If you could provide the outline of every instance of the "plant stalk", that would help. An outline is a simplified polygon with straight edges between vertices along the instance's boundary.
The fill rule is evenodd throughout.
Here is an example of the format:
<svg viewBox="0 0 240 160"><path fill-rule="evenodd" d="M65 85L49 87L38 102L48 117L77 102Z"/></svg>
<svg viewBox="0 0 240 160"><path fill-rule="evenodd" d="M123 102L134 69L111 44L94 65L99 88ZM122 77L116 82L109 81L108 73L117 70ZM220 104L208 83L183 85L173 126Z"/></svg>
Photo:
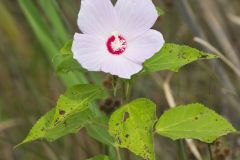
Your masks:
<svg viewBox="0 0 240 160"><path fill-rule="evenodd" d="M120 151L118 147L116 147L117 158L118 160L122 160L121 157Z"/></svg>
<svg viewBox="0 0 240 160"><path fill-rule="evenodd" d="M187 160L187 158L184 145L184 141L182 140L177 140L178 154L179 157L177 158L180 160Z"/></svg>
<svg viewBox="0 0 240 160"><path fill-rule="evenodd" d="M131 93L131 86L129 81L126 81L125 84L125 103L129 102Z"/></svg>
<svg viewBox="0 0 240 160"><path fill-rule="evenodd" d="M209 160L213 160L213 157L211 148L211 144L208 144L208 148L209 156Z"/></svg>
<svg viewBox="0 0 240 160"><path fill-rule="evenodd" d="M176 106L176 102L173 96L173 94L170 86L170 82L172 77L172 73L170 73L164 81L158 74L152 74L152 77L153 79L161 90L162 88L163 90L170 108L174 108ZM186 139L186 142L189 147L191 151L194 155L197 160L202 160L202 158L199 151L198 150L193 141L194 140L188 139Z"/></svg>

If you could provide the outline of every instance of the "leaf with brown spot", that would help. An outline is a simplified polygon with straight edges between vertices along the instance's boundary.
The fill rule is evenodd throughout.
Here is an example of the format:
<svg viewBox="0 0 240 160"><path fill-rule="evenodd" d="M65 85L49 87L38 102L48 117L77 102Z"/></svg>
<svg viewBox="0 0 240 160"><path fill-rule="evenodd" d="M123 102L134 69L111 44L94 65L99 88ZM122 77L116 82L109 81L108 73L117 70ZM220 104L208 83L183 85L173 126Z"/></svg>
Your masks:
<svg viewBox="0 0 240 160"><path fill-rule="evenodd" d="M122 148L126 148L145 159L150 160L154 160L155 158L153 140L153 127L156 120L156 105L151 101L147 99L138 99L134 101L121 107L111 115L109 122L109 132L115 139L116 145Z"/></svg>
<svg viewBox="0 0 240 160"><path fill-rule="evenodd" d="M184 106L180 106L170 110L166 112L162 115L157 123L155 128L157 133L163 136L168 137L174 140L187 138L196 139L207 143L211 143L221 136L231 133L236 131L234 127L225 119L212 110L208 108L201 104L195 103L197 104L191 104Z"/></svg>
<svg viewBox="0 0 240 160"><path fill-rule="evenodd" d="M144 74L166 70L177 71L182 67L192 62L203 59L212 59L217 58L217 56L212 54L205 53L198 50L185 45L179 45L170 43L166 43L160 51L158 52L144 63L144 67L143 71L138 74Z"/></svg>
<svg viewBox="0 0 240 160"><path fill-rule="evenodd" d="M65 135L78 132L81 128L90 123L94 116L92 112L89 108L89 104L94 100L102 97L105 95L103 90L99 87L94 85L83 84L81 85L77 85L67 90L65 94L61 95L58 101L57 106L40 118L33 127L30 131L28 135L20 145L25 143L39 139L46 139L49 141L53 141Z"/></svg>

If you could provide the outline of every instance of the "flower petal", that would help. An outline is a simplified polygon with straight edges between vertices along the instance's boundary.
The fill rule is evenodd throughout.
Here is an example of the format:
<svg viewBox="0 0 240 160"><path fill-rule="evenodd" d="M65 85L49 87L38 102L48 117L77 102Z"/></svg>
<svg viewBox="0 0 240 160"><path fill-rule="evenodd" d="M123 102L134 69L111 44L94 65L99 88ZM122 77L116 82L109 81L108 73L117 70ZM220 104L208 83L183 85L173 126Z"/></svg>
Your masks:
<svg viewBox="0 0 240 160"><path fill-rule="evenodd" d="M102 37L89 35L87 34L80 34L76 33L74 37L72 48L72 50L74 57L82 66L84 68L90 71L103 71L103 72L118 76L122 78L130 79L133 74L138 73L141 69L142 71L142 66L128 59L122 55L113 55L107 51L107 50L104 39Z"/></svg>
<svg viewBox="0 0 240 160"><path fill-rule="evenodd" d="M131 38L144 32L152 27L156 21L158 17L158 14L152 0L118 0L115 6L119 21L119 30L122 34Z"/></svg>
<svg viewBox="0 0 240 160"><path fill-rule="evenodd" d="M132 75L136 74L137 73L143 69L142 65L140 65L129 60L123 56L115 55L109 55L109 57L107 59L106 58L102 67L102 71L106 73L111 73L109 74L115 75L121 78L130 79Z"/></svg>
<svg viewBox="0 0 240 160"><path fill-rule="evenodd" d="M123 54L124 56L133 61L137 63L141 64L146 60L150 58L157 52L162 48L165 42L163 37L161 33L155 30L150 29L150 30L144 33L140 36L136 37L136 38L129 41L128 42L128 46L126 50Z"/></svg>
<svg viewBox="0 0 240 160"><path fill-rule="evenodd" d="M84 68L90 71L99 71L101 70L101 66L103 62L104 58L106 54L104 46L105 46L104 40L101 37L89 35L87 34L80 34L76 33L74 37L72 48L72 50L74 57L82 66Z"/></svg>
<svg viewBox="0 0 240 160"><path fill-rule="evenodd" d="M78 17L78 25L81 31L88 34L108 35L116 29L117 23L116 13L114 8L113 5L110 0L82 0L81 3L81 8Z"/></svg>

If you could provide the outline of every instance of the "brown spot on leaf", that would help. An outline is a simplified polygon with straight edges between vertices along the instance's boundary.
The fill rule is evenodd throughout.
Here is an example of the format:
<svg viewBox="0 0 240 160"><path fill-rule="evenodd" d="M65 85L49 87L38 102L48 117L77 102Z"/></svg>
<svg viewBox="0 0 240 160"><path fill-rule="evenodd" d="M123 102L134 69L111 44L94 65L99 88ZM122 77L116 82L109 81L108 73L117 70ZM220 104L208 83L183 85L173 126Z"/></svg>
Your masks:
<svg viewBox="0 0 240 160"><path fill-rule="evenodd" d="M65 120L64 123L63 123L66 129L67 125L67 122Z"/></svg>
<svg viewBox="0 0 240 160"><path fill-rule="evenodd" d="M121 145L122 142L120 138L118 137L117 136L117 140L120 145Z"/></svg>
<svg viewBox="0 0 240 160"><path fill-rule="evenodd" d="M125 112L123 116L123 122L125 122L129 117L129 113L127 112Z"/></svg>
<svg viewBox="0 0 240 160"><path fill-rule="evenodd" d="M204 58L202 59L207 58L208 58L208 55L201 55L200 58Z"/></svg>
<svg viewBox="0 0 240 160"><path fill-rule="evenodd" d="M61 115L65 115L65 111L63 110L59 110L59 114Z"/></svg>

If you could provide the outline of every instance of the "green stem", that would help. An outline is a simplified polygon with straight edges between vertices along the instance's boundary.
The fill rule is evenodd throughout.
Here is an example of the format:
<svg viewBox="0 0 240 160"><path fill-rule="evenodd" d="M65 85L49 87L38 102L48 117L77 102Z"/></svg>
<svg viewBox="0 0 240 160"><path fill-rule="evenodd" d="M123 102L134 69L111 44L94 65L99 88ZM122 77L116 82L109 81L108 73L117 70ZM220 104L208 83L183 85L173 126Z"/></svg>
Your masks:
<svg viewBox="0 0 240 160"><path fill-rule="evenodd" d="M131 91L131 86L130 81L125 80L121 80L122 92L122 99L123 103L125 103L129 102ZM117 159L118 160L122 160L119 148L116 146L115 149L116 147ZM115 96L117 92L114 91L114 96Z"/></svg>
<svg viewBox="0 0 240 160"><path fill-rule="evenodd" d="M122 93L123 99L122 97L123 103L125 103L129 102L131 93L131 82L127 80L123 80L122 83Z"/></svg>
<svg viewBox="0 0 240 160"><path fill-rule="evenodd" d="M116 97L117 97L118 86L119 80L118 78L114 79L114 77L112 81L113 91L113 96Z"/></svg>
<svg viewBox="0 0 240 160"><path fill-rule="evenodd" d="M213 157L211 148L211 144L208 144L208 148L209 156L209 160L213 160Z"/></svg>
<svg viewBox="0 0 240 160"><path fill-rule="evenodd" d="M131 92L131 88L130 83L131 82L127 81L125 83L125 96L126 100L125 98L125 103L129 102Z"/></svg>
<svg viewBox="0 0 240 160"><path fill-rule="evenodd" d="M121 157L120 151L118 147L116 147L117 158L118 160L122 160Z"/></svg>
<svg viewBox="0 0 240 160"><path fill-rule="evenodd" d="M178 153L179 157L177 158L180 160L187 160L187 158L184 145L183 140L179 140L177 141Z"/></svg>

